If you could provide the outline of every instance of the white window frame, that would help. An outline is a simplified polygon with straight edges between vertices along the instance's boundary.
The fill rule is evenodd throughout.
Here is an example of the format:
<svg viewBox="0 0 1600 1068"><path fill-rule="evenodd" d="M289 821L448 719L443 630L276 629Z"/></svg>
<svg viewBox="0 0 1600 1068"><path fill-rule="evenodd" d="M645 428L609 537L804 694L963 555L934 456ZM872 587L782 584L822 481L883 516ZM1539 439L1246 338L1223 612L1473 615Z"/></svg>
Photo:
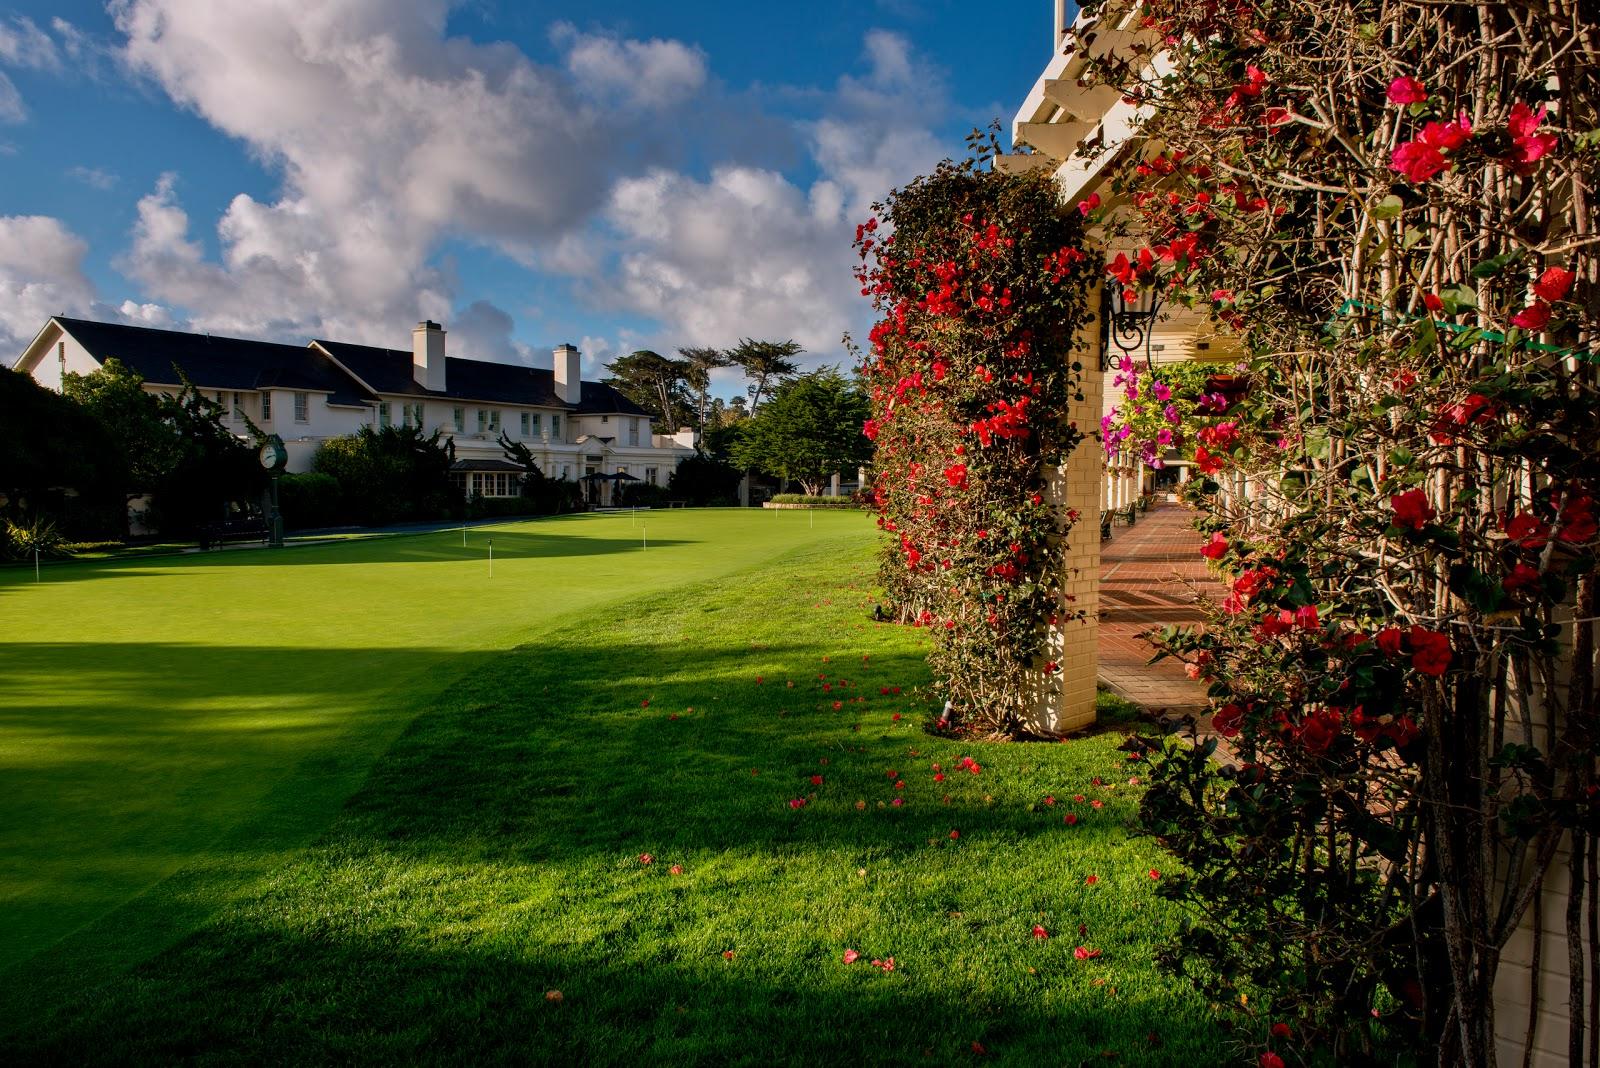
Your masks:
<svg viewBox="0 0 1600 1068"><path fill-rule="evenodd" d="M379 428L389 428L392 424L392 416L390 402L380 401L378 405L378 424Z"/></svg>
<svg viewBox="0 0 1600 1068"><path fill-rule="evenodd" d="M272 419L272 400L270 392L261 392L261 417L263 422L270 422Z"/></svg>
<svg viewBox="0 0 1600 1068"><path fill-rule="evenodd" d="M309 423L309 395L305 392L296 392L293 396L294 422L299 423Z"/></svg>
<svg viewBox="0 0 1600 1068"><path fill-rule="evenodd" d="M465 433L465 409L461 407L454 407L452 413L453 425L456 433Z"/></svg>

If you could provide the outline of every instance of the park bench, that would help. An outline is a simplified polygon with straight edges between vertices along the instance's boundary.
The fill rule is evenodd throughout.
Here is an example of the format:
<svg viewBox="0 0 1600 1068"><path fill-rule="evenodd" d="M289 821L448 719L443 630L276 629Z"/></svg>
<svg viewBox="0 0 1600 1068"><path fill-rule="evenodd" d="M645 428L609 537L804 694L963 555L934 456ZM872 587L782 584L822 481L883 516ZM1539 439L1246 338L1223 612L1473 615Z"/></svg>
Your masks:
<svg viewBox="0 0 1600 1068"><path fill-rule="evenodd" d="M218 521L207 524L201 528L199 542L201 549L208 550L217 545L230 541L259 541L264 543L270 539L270 527L264 516L248 516Z"/></svg>
<svg viewBox="0 0 1600 1068"><path fill-rule="evenodd" d="M1114 513L1110 510L1104 510L1100 512L1100 532L1102 540L1109 540L1112 536L1112 526L1114 517Z"/></svg>

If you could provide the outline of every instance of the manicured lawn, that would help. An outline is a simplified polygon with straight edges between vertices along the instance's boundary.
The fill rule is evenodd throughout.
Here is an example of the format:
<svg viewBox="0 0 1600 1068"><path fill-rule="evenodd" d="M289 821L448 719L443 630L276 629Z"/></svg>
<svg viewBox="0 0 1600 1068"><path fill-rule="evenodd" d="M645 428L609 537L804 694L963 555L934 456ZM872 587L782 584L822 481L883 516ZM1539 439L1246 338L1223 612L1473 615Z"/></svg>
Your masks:
<svg viewBox="0 0 1600 1068"><path fill-rule="evenodd" d="M549 521L454 533L319 547L56 568L37 589L30 574L0 573L0 776L0 1045L9 1060L480 1060L806 1063L970 1059L974 1041L1011 1063L1076 1063L1115 1050L1127 1063L1216 1062L1221 1040L1198 999L1154 970L1151 954L1175 920L1153 892L1159 849L1129 835L1137 797L1114 734L1065 745L960 746L923 734L919 632L870 623L873 530L860 513L678 513ZM980 775L955 769L964 754L980 761Z"/></svg>

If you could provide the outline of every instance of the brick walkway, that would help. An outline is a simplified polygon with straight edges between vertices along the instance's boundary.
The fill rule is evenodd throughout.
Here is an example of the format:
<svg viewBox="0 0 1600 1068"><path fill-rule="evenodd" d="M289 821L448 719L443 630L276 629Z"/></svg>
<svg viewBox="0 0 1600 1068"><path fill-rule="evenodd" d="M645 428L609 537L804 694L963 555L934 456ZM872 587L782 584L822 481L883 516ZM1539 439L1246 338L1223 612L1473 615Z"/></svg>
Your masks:
<svg viewBox="0 0 1600 1068"><path fill-rule="evenodd" d="M1203 615L1195 604L1196 590L1221 599L1222 587L1211 578L1198 551L1203 539L1191 526L1193 511L1178 504L1160 503L1130 527L1116 526L1114 539L1102 543L1098 658L1099 682L1153 712L1198 713L1206 708L1205 686L1187 678L1182 664L1172 659L1146 665L1155 650L1137 636L1160 626L1203 622Z"/></svg>

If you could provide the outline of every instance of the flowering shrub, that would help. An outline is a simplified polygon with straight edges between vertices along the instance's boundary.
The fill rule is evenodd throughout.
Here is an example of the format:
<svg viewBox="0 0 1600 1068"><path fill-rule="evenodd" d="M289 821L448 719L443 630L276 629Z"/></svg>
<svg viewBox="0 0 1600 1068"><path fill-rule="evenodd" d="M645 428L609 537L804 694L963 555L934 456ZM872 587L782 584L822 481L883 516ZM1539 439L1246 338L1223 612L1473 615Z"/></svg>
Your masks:
<svg viewBox="0 0 1600 1068"><path fill-rule="evenodd" d="M1145 464L1158 469L1164 466L1163 455L1172 448L1192 457L1198 415L1227 403L1218 395L1206 393L1206 384L1219 367L1192 361L1162 366L1153 370L1141 369L1132 357L1123 354L1115 363L1110 387L1121 398L1101 420L1101 442L1108 456L1125 449L1134 452Z"/></svg>
<svg viewBox="0 0 1600 1068"><path fill-rule="evenodd" d="M1161 644L1211 685L1215 730L1234 756L1219 769L1214 741L1153 749L1143 821L1189 869L1161 887L1196 910L1169 963L1249 1018L1266 1063L1360 1062L1408 1049L1444 1064L1493 1063L1495 982L1501 950L1520 922L1564 929L1582 1005L1582 969L1597 951L1580 909L1542 916L1534 904L1553 863L1567 866L1575 900L1593 888L1599 811L1595 636L1600 403L1594 203L1600 100L1596 27L1557 2L1230 0L1152 0L1141 8L1132 41L1098 63L1095 76L1148 107L1145 145L1114 182L1136 249L1109 267L1116 284L1206 309L1246 341L1249 391L1220 398L1194 435L1206 556L1223 566L1230 588L1205 630L1167 630ZM1571 1060L1584 1060L1583 1011L1572 1011ZM1248 497L1232 474L1252 475Z"/></svg>
<svg viewBox="0 0 1600 1068"><path fill-rule="evenodd" d="M1083 435L1063 414L1079 392L1076 327L1086 320L1095 267L1081 250L1081 219L1062 208L1048 177L997 174L976 158L948 163L890 196L858 231L859 281L880 315L861 358L861 374L871 388L872 414L863 431L876 443L872 493L880 527L891 536L883 567L884 584L906 620L934 631L930 662L950 702L941 729L1009 732L1055 682L1059 667L1049 659L1048 631L1077 613L1063 592L1065 534L1076 518L1051 504L1050 478Z"/></svg>

